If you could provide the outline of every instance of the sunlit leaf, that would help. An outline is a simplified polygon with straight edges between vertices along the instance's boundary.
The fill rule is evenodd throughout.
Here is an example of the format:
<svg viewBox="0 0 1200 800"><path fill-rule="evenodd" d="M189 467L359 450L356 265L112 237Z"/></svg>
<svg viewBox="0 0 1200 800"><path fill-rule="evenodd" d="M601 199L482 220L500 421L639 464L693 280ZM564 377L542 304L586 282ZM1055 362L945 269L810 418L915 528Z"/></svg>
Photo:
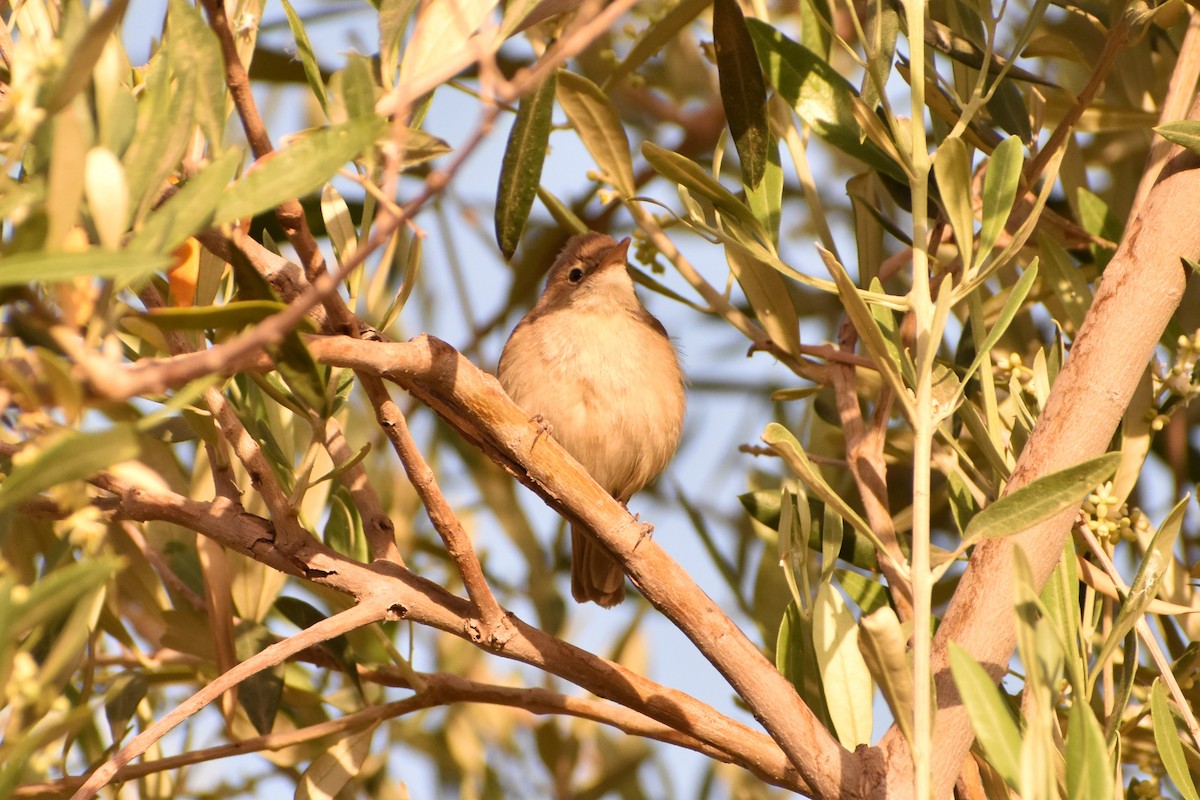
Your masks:
<svg viewBox="0 0 1200 800"><path fill-rule="evenodd" d="M1113 793L1113 771L1102 729L1088 704L1077 699L1072 705L1069 713L1065 755L1066 767L1067 799L1072 800L1088 800L1092 798L1111 797Z"/></svg>
<svg viewBox="0 0 1200 800"><path fill-rule="evenodd" d="M386 123L382 118L372 117L358 119L307 134L253 167L246 175L226 189L214 213L212 224L217 225L247 217L291 199L300 197L318 189L348 162L372 147L377 137L384 132Z"/></svg>
<svg viewBox="0 0 1200 800"><path fill-rule="evenodd" d="M992 503L973 518L967 527L965 538L971 541L1009 536L1021 533L1080 504L1087 494L1112 475L1119 463L1120 453L1108 453L1041 477Z"/></svg>
<svg viewBox="0 0 1200 800"><path fill-rule="evenodd" d="M974 240L973 211L971 205L971 178L970 161L967 147L961 138L946 139L939 147L934 162L934 167L939 194L945 208L960 253L965 263L970 263Z"/></svg>
<svg viewBox="0 0 1200 800"><path fill-rule="evenodd" d="M619 117L607 95L587 78L566 70L559 70L556 90L557 99L580 138L597 165L617 190L627 197L634 195L635 185L628 139Z"/></svg>
<svg viewBox="0 0 1200 800"><path fill-rule="evenodd" d="M1162 680L1158 679L1154 683L1150 695L1151 714L1153 723L1155 744L1163 765L1176 788L1186 800L1200 800L1180 739L1167 698L1166 690Z"/></svg>
<svg viewBox="0 0 1200 800"><path fill-rule="evenodd" d="M889 606L868 614L864 614L860 621L860 634L857 642L865 662L890 709L897 726L908 741L912 742L914 709L912 668L906 646L907 636L903 633L898 617Z"/></svg>
<svg viewBox="0 0 1200 800"><path fill-rule="evenodd" d="M977 739L987 755L990 764L1014 787L1019 784L1021 743L1022 737L1017 725L994 680L967 651L952 641L948 646L951 672Z"/></svg>
<svg viewBox="0 0 1200 800"><path fill-rule="evenodd" d="M858 625L840 593L832 584L824 583L818 588L813 615L813 642L824 685L824 692L837 735L843 746L851 750L859 745L871 742L874 685L870 671L858 647Z"/></svg>
<svg viewBox="0 0 1200 800"><path fill-rule="evenodd" d="M979 250L976 255L976 263L987 256L994 247L1011 211L1020 180L1023 160L1023 148L1020 140L1015 137L1009 137L996 147L989 160L982 193L982 219Z"/></svg>
<svg viewBox="0 0 1200 800"><path fill-rule="evenodd" d="M793 41L766 23L750 18L746 22L768 81L815 133L840 150L900 179L904 173L877 145L862 140L862 127L855 115L856 93L852 85L827 62L805 47Z"/></svg>
<svg viewBox="0 0 1200 800"><path fill-rule="evenodd" d="M304 69L309 88L323 110L327 109L327 100L323 78L312 47L305 30L303 22L291 4L288 0L281 0L296 46L295 53Z"/></svg>
<svg viewBox="0 0 1200 800"><path fill-rule="evenodd" d="M357 776L370 752L370 744L377 725L373 725L340 738L314 761L304 773L295 795L297 800L333 800L349 782Z"/></svg>
<svg viewBox="0 0 1200 800"><path fill-rule="evenodd" d="M67 432L39 451L35 457L15 468L0 484L0 510L6 509L47 489L69 481L88 478L112 464L136 458L141 450L132 425L121 424L101 432Z"/></svg>

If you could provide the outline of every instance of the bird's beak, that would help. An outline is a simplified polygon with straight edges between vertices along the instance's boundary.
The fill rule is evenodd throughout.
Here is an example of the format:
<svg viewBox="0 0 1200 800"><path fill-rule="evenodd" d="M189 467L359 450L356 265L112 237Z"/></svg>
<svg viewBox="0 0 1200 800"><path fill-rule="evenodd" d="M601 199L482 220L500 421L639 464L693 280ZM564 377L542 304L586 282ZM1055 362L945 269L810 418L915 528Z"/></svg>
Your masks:
<svg viewBox="0 0 1200 800"><path fill-rule="evenodd" d="M631 237L626 237L615 245L605 256L602 267L619 266L624 267L627 263L627 256L631 241Z"/></svg>

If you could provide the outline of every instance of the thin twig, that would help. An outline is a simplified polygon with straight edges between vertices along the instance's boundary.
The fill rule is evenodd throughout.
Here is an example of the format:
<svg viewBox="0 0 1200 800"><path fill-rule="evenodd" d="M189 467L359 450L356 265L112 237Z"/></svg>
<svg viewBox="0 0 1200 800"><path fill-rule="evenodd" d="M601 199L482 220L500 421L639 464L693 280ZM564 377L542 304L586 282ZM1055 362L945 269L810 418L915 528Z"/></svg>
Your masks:
<svg viewBox="0 0 1200 800"><path fill-rule="evenodd" d="M72 796L72 800L87 800L111 781L119 769L143 753L176 726L192 716L224 693L257 673L276 665L299 651L374 622L381 621L394 612L386 599L372 596L365 598L350 609L318 622L301 632L269 646L259 653L240 663L205 686L129 742L125 747L99 767Z"/></svg>
<svg viewBox="0 0 1200 800"><path fill-rule="evenodd" d="M1158 669L1161 678L1171 694L1196 746L1200 748L1200 727L1190 705L1173 673L1171 664L1145 618L1145 614L1141 614L1135 624L1135 629L1150 653ZM1092 531L1085 525L1076 525L1075 529L1084 539L1104 570L1124 597L1128 595L1129 587L1121 576L1115 565Z"/></svg>

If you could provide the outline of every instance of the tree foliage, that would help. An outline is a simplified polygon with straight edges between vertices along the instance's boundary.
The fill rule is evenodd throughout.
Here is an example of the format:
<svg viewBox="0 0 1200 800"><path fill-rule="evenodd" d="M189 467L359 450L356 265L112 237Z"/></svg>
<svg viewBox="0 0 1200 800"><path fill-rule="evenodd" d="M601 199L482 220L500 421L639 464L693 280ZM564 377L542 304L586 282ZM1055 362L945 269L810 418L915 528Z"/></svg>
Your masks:
<svg viewBox="0 0 1200 800"><path fill-rule="evenodd" d="M151 43L123 1L29 0L8 7L0 34L1 209L0 496L0 796L190 796L251 795L285 783L299 797L407 797L404 763L421 762L441 789L465 797L645 797L685 791L666 778L672 747L700 754L704 796L929 797L1198 797L1196 593L1191 581L1200 535L1187 493L1200 477L1195 426L1200 323L1184 285L1199 256L1199 21L1188 3L879 2L408 0L277 8L257 0L170 0ZM590 228L635 237L634 275L692 357L690 439L655 508L680 510L653 537L499 389L487 370L567 235ZM565 603L565 539L517 482L565 520L591 528L640 591L609 617ZM718 671L739 709L684 692L651 666L677 657L645 632L657 620L677 628ZM340 54L319 28L324 14L351 14L372 55ZM687 536L713 577L702 588L668 552ZM708 498L692 466L717 463L735 491ZM731 442L721 431L746 414L762 442ZM429 335L450 316L463 334L457 349ZM577 154L574 183L554 173L555 151ZM728 377L746 347L755 370L748 381ZM505 286L483 310L476 301L481 284ZM503 158L469 162L491 143ZM448 97L475 116L439 111Z"/></svg>

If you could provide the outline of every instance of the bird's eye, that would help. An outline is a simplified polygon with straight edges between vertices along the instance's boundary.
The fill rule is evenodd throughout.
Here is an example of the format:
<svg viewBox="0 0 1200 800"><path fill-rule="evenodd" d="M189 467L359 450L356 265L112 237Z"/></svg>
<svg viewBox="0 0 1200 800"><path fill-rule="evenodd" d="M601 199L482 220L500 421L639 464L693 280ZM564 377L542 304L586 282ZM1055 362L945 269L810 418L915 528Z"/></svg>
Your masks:
<svg viewBox="0 0 1200 800"><path fill-rule="evenodd" d="M578 284L582 279L584 275L584 272L581 268L577 267L570 270L568 274L568 281L573 284Z"/></svg>

